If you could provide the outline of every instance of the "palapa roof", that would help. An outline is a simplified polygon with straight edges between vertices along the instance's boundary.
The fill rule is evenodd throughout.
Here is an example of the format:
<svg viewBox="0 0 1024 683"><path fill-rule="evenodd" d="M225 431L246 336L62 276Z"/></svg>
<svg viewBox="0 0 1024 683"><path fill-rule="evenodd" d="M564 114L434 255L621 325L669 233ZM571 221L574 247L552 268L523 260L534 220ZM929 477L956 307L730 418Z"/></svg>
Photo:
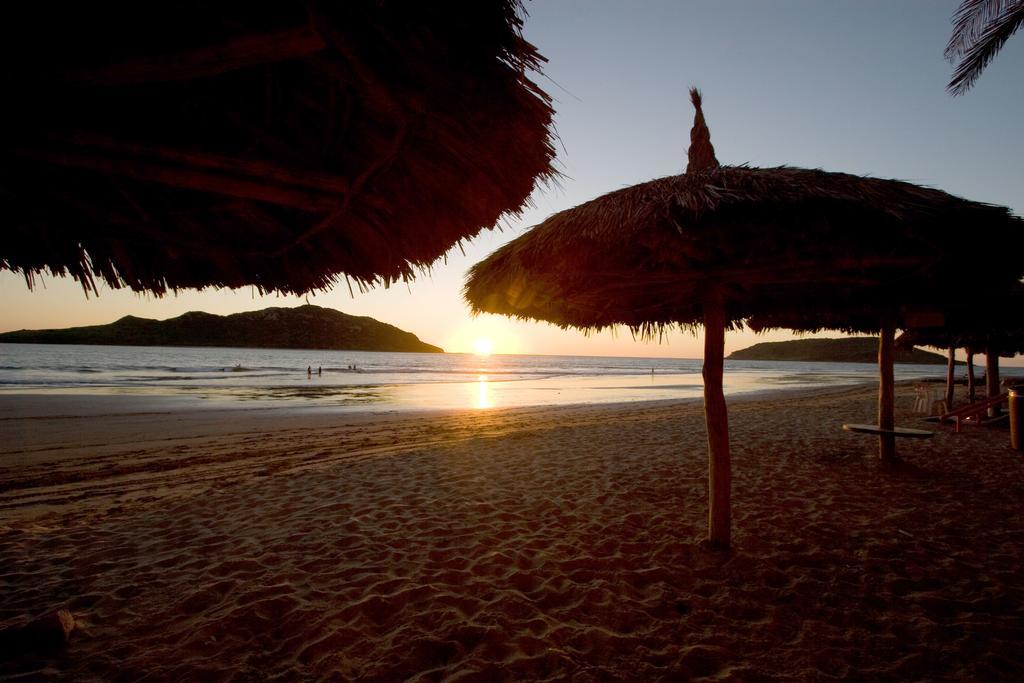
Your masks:
<svg viewBox="0 0 1024 683"><path fill-rule="evenodd" d="M712 289L721 290L728 319L734 326L753 316L788 312L801 323L815 322L841 302L846 304L836 319L842 322L858 311L877 321L880 309L898 313L933 304L943 281L1001 288L1024 273L1024 223L1003 208L964 200L941 191L898 181L791 167L764 168L719 166L712 153L691 147L689 172L618 190L552 216L472 268L464 294L474 312L491 312L590 331L623 324L643 336L657 335L670 325L695 326L703 320L705 300ZM965 260L962 246L966 228L1001 244L987 259ZM695 95L698 128L704 127L699 97Z"/></svg>
<svg viewBox="0 0 1024 683"><path fill-rule="evenodd" d="M842 301L837 300L834 305L814 311L794 309L755 314L745 321L748 328L758 333L774 329L785 329L801 333L815 333L827 330L843 332L849 334L877 334L882 326L888 326L897 329L924 328L939 328L947 323L946 311L936 303L941 300L940 285L936 284L935 297L931 303L906 305L894 300L880 301L872 304L869 291L866 295L854 295Z"/></svg>
<svg viewBox="0 0 1024 683"><path fill-rule="evenodd" d="M905 347L918 346L928 346L943 349L951 347L969 349L974 353L982 353L997 352L999 356L1011 358L1020 353L1024 353L1024 328L1019 327L1015 330L987 333L954 332L945 327L912 329L904 332L896 339L897 346Z"/></svg>
<svg viewBox="0 0 1024 683"><path fill-rule="evenodd" d="M1024 351L1024 325L1021 321L1024 310L1024 284L1016 283L980 292L972 290L969 297L959 297L957 290L965 288L962 282L936 284L936 295L932 303L918 306L905 305L869 307L861 300L854 299L811 314L799 311L782 311L755 315L745 322L755 333L771 329L786 329L804 333L834 330L858 334L877 334L883 320L904 331L896 340L898 347L929 346L946 349L952 346L982 352L989 348L997 348L1001 356L1011 357Z"/></svg>
<svg viewBox="0 0 1024 683"><path fill-rule="evenodd" d="M1024 353L1024 284L1012 289L1008 294L976 300L972 305L955 307L945 311L941 324L910 326L895 342L902 345L922 345L943 348L968 348L975 352L996 352L1003 357L1012 357L1019 353Z"/></svg>
<svg viewBox="0 0 1024 683"><path fill-rule="evenodd" d="M171 288L253 285L261 291L296 293L330 287L344 274L365 287L410 278L458 242L520 210L537 182L554 175L550 99L527 76L543 59L521 36L522 14L519 0L423 2L411 0L362 0L259 3L246 0L78 3L42 0L8 7L0 34L5 103L0 110L0 267L24 274L30 286L36 273L69 274L94 290L97 276L111 286L161 294Z"/></svg>

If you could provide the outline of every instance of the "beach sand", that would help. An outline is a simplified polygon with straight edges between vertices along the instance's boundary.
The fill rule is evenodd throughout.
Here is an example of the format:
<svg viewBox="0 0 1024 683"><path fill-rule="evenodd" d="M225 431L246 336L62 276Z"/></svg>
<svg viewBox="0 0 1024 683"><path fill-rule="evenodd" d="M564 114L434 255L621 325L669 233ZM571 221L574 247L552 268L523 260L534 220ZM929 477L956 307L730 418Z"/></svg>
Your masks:
<svg viewBox="0 0 1024 683"><path fill-rule="evenodd" d="M909 414L914 398L908 387L898 389L898 424L937 430L936 438L898 443L905 466L887 469L877 461L877 439L840 431L841 422L874 422L876 388L866 387L731 401L734 550L724 554L701 549L707 511L705 434L699 401L424 414L344 415L257 410L192 410L157 401L69 397L0 397L0 622L10 625L65 606L78 623L66 646L11 657L0 664L0 676L86 680L688 680L1024 680L1024 456L1010 449L1007 428L970 428L958 435Z"/></svg>

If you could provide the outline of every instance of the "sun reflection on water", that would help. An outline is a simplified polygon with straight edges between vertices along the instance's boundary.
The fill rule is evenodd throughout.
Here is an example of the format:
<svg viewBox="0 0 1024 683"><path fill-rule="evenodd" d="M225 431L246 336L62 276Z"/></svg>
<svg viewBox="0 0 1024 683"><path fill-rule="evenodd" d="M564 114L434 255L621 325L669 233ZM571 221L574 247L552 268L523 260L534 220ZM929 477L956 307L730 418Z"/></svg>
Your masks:
<svg viewBox="0 0 1024 683"><path fill-rule="evenodd" d="M485 375L479 375L477 383L477 390L474 402L473 407L479 409L485 409L493 407L492 396L491 398L488 377Z"/></svg>

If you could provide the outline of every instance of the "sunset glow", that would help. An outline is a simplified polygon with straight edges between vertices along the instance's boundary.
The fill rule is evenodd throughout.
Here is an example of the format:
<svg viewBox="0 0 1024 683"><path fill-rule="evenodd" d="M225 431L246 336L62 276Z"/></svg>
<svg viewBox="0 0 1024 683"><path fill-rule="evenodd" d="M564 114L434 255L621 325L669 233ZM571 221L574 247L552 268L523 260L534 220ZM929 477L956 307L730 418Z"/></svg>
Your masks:
<svg viewBox="0 0 1024 683"><path fill-rule="evenodd" d="M759 680L1024 681L1024 82L1024 0L812 1L583 0L11 3L4 15L0 157L0 639L0 680L250 680Z"/></svg>
<svg viewBox="0 0 1024 683"><path fill-rule="evenodd" d="M473 351L476 355L487 356L492 354L494 349L494 342L489 338L477 338L473 343Z"/></svg>

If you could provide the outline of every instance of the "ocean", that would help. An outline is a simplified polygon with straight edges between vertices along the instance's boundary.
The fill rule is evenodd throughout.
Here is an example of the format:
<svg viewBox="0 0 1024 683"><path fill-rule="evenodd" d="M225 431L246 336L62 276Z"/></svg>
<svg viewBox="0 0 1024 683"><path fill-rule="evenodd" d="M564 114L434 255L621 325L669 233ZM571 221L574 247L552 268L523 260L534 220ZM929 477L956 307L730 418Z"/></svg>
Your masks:
<svg viewBox="0 0 1024 683"><path fill-rule="evenodd" d="M701 360L693 359L536 355L504 355L440 354L274 349L0 344L0 394L48 394L170 396L204 402L357 411L411 411L429 409L486 409L504 407L624 402L702 397ZM793 389L877 382L877 368L874 364L726 361L724 382L727 396ZM896 365L897 380L944 376L944 366Z"/></svg>

